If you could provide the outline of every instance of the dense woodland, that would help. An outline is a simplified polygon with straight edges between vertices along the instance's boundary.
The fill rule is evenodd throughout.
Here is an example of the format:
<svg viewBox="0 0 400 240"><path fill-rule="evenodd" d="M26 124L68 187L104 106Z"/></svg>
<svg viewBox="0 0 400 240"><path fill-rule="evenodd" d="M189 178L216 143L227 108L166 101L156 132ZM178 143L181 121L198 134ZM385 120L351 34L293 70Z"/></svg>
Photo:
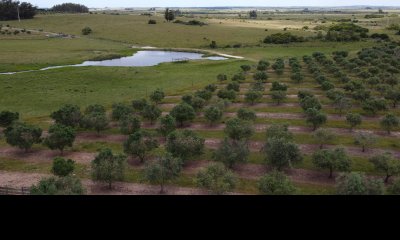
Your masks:
<svg viewBox="0 0 400 240"><path fill-rule="evenodd" d="M19 14L20 19L31 19L35 16L36 12L36 7L29 3L25 2L20 3L19 1L5 0L1 0L0 3L0 20L4 21L9 20L17 20ZM18 15L18 11L19 9L19 13Z"/></svg>
<svg viewBox="0 0 400 240"><path fill-rule="evenodd" d="M85 5L70 3L64 3L62 4L61 4L53 6L51 10L55 12L59 12L74 13L88 13L89 11L88 7L85 6Z"/></svg>

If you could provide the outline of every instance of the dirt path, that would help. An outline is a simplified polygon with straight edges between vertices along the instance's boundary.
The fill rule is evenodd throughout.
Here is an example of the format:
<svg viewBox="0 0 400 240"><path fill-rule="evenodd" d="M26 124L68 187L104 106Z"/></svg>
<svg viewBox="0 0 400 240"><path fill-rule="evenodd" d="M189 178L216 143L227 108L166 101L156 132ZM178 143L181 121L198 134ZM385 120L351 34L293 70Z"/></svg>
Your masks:
<svg viewBox="0 0 400 240"><path fill-rule="evenodd" d="M54 158L60 156L60 153L57 151L44 150L40 150L34 149L27 153L17 148L9 147L0 147L0 157L7 158L24 160L30 162L36 162L40 163L45 162L52 162ZM79 163L85 164L89 164L94 158L96 154L95 153L73 152L66 151L62 157L66 158L71 159Z"/></svg>
<svg viewBox="0 0 400 240"><path fill-rule="evenodd" d="M357 147L343 146L347 153L352 156L356 156L368 158L374 155L383 153L388 152L392 153L395 157L400 158L400 151L389 150L385 149L380 149L370 148L365 152L361 152L361 148ZM311 154L315 152L315 151L319 149L319 145L311 144L298 144L299 147L303 154ZM222 140L220 139L205 139L205 145L209 148L214 149L218 148ZM264 145L264 142L258 141L249 141L249 148L253 151L261 151ZM324 149L331 149L339 146L337 145L324 145Z"/></svg>
<svg viewBox="0 0 400 240"><path fill-rule="evenodd" d="M157 186L144 184L118 182L114 184L113 190L109 190L104 184L97 184L90 180L83 180L82 183L87 190L87 194L92 195L158 195L161 187ZM17 172L10 172L0 171L0 186L6 186L14 188L29 187L39 182L41 178L51 176L46 174L27 173ZM180 187L174 186L166 186L167 195L205 195L209 193L205 190L194 188Z"/></svg>

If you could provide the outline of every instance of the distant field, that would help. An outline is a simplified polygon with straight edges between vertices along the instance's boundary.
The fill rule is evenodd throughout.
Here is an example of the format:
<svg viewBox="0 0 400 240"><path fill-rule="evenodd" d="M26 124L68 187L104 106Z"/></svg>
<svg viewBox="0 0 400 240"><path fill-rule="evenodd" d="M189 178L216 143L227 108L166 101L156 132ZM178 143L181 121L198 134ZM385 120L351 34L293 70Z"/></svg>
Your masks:
<svg viewBox="0 0 400 240"><path fill-rule="evenodd" d="M118 15L88 14L86 15L49 15L51 16L40 15L31 20L27 20L20 23L16 21L7 22L10 26L31 29L43 29L44 31L57 32L79 35L81 34L81 29L89 25L93 30L93 34L90 35L91 38L100 38L118 41L131 44L146 45L161 47L207 47L213 40L222 46L224 45L237 43L248 44L256 44L266 36L265 31L261 29L242 27L238 28L217 24L211 24L203 27L197 26L188 26L180 24L169 23L165 23L163 17L150 17L157 20L157 25L148 25L149 17L136 15Z"/></svg>

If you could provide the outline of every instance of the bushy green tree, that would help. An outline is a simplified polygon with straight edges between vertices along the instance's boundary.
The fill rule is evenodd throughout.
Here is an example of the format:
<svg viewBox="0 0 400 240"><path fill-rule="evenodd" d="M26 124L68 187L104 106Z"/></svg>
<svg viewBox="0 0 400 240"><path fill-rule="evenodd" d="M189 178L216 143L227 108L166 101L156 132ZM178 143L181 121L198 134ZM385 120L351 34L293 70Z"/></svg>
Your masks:
<svg viewBox="0 0 400 240"><path fill-rule="evenodd" d="M68 104L63 106L58 110L52 113L51 116L55 121L56 123L61 124L67 126L76 127L79 125L82 115L79 106L75 105Z"/></svg>
<svg viewBox="0 0 400 240"><path fill-rule="evenodd" d="M275 168L279 171L286 167L291 167L293 163L297 162L301 162L303 158L301 154L300 150L297 145L283 138L269 138L265 146L264 145L265 160L268 164Z"/></svg>
<svg viewBox="0 0 400 240"><path fill-rule="evenodd" d="M124 179L124 175L126 163L126 156L122 155L114 155L110 149L102 149L91 163L92 175L92 180L97 181L104 182L108 184L109 189L112 189L113 182L117 181L121 181Z"/></svg>
<svg viewBox="0 0 400 240"><path fill-rule="evenodd" d="M153 103L158 104L162 102L162 101L165 97L165 92L160 89L158 89L156 90L150 94L150 99Z"/></svg>
<svg viewBox="0 0 400 240"><path fill-rule="evenodd" d="M381 120L380 124L383 129L390 135L392 130L395 128L399 127L400 123L400 122L399 118L394 115L395 114L389 113Z"/></svg>
<svg viewBox="0 0 400 240"><path fill-rule="evenodd" d="M245 94L245 101L251 104L252 105L253 105L261 100L263 95L262 92L251 90L249 91Z"/></svg>
<svg viewBox="0 0 400 240"><path fill-rule="evenodd" d="M144 162L146 158L148 153L152 151L153 149L158 148L159 144L157 140L153 138L150 134L144 131L139 131L129 136L127 140L125 141L123 145L125 154L130 155L134 157L138 157L139 158L141 163L143 163Z"/></svg>
<svg viewBox="0 0 400 240"><path fill-rule="evenodd" d="M14 122L19 120L19 113L17 112L13 113L15 112L6 111L2 111L1 113L0 111L0 127L9 127Z"/></svg>
<svg viewBox="0 0 400 240"><path fill-rule="evenodd" d="M256 112L254 110L246 108L240 108L237 113L237 117L240 119L244 121L250 121L254 122L257 118Z"/></svg>
<svg viewBox="0 0 400 240"><path fill-rule="evenodd" d="M223 113L220 108L219 108L215 106L209 106L205 111L204 115L208 122L212 125L217 122L221 120Z"/></svg>
<svg viewBox="0 0 400 240"><path fill-rule="evenodd" d="M30 189L30 194L33 195L82 195L86 193L86 191L81 182L78 178L70 176L65 177L60 177L62 178L56 177L42 178L37 185L32 185Z"/></svg>
<svg viewBox="0 0 400 240"><path fill-rule="evenodd" d="M132 101L132 105L133 109L137 112L142 112L144 109L148 104L146 99L137 99Z"/></svg>
<svg viewBox="0 0 400 240"><path fill-rule="evenodd" d="M286 91L272 91L271 94L272 99L278 104L276 105L280 105L280 103L284 101L287 97L287 95Z"/></svg>
<svg viewBox="0 0 400 240"><path fill-rule="evenodd" d="M153 184L159 184L161 188L160 193L162 194L165 192L164 189L165 184L172 180L178 178L182 169L182 160L178 158L173 157L171 154L167 153L167 154L160 156L154 161L147 164L144 170L144 180L145 180Z"/></svg>
<svg viewBox="0 0 400 240"><path fill-rule="evenodd" d="M314 139L319 143L320 147L320 149L322 149L324 145L330 143L335 140L337 136L331 130L325 129L317 129L313 134Z"/></svg>
<svg viewBox="0 0 400 240"><path fill-rule="evenodd" d="M254 129L251 122L242 120L238 118L232 118L234 119L229 119L226 123L226 127L224 131L230 139L238 141L243 140L248 140L254 133Z"/></svg>
<svg viewBox="0 0 400 240"><path fill-rule="evenodd" d="M167 137L170 133L176 130L176 123L175 118L169 114L165 116L160 118L160 124L157 130L163 137Z"/></svg>
<svg viewBox="0 0 400 240"><path fill-rule="evenodd" d="M312 160L314 165L319 168L324 169L328 169L330 173L329 174L329 178L333 178L333 172L334 170L341 171L349 171L351 168L351 160L347 155L344 149L342 148L336 148L332 150L323 149L325 150L319 150L312 155Z"/></svg>
<svg viewBox="0 0 400 240"><path fill-rule="evenodd" d="M394 158L391 153L387 152L385 153L374 156L368 160L374 165L374 166L377 171L380 171L386 174L385 181L385 183L388 183L390 177L399 175L400 173L400 160Z"/></svg>
<svg viewBox="0 0 400 240"><path fill-rule="evenodd" d="M258 185L259 192L264 195L290 195L295 193L296 189L290 179L282 173L278 171L271 171L273 172L267 174L260 178Z"/></svg>
<svg viewBox="0 0 400 240"><path fill-rule="evenodd" d="M127 116L132 114L133 112L133 111L132 107L126 104L122 103L117 103L112 105L112 119L116 121L119 121Z"/></svg>
<svg viewBox="0 0 400 240"><path fill-rule="evenodd" d="M361 125L362 121L361 115L356 113L348 113L346 116L346 121L349 125L350 127L350 131L352 131L356 126Z"/></svg>
<svg viewBox="0 0 400 240"><path fill-rule="evenodd" d="M143 118L150 121L150 124L152 124L162 115L162 111L155 105L146 105L143 110L142 114Z"/></svg>
<svg viewBox="0 0 400 240"><path fill-rule="evenodd" d="M68 160L63 158L58 157L53 160L52 171L53 174L60 177L64 177L69 175L74 171L75 167L75 163L73 160L69 159Z"/></svg>
<svg viewBox="0 0 400 240"><path fill-rule="evenodd" d="M122 134L127 134L125 135L133 134L138 131L139 131L141 127L141 123L140 118L132 114L131 114L124 117L120 120L120 130Z"/></svg>
<svg viewBox="0 0 400 240"><path fill-rule="evenodd" d="M247 162L250 152L248 146L248 144L244 141L231 141L227 138L225 138L219 147L213 154L213 159L216 161L220 161L224 163L227 167L231 168L237 163L243 163Z"/></svg>
<svg viewBox="0 0 400 240"><path fill-rule="evenodd" d="M315 108L311 108L306 110L306 122L312 125L313 127L314 132L317 128L326 123L327 119L327 115L321 112Z"/></svg>
<svg viewBox="0 0 400 240"><path fill-rule="evenodd" d="M184 130L182 131L176 131L171 133L167 136L166 149L169 152L175 157L182 159L185 162L189 160L193 157L203 154L204 148L205 139L199 136L195 132L188 130Z"/></svg>
<svg viewBox="0 0 400 240"><path fill-rule="evenodd" d="M186 103L182 103L174 107L170 113L171 117L172 116L179 122L180 126L183 126L185 122L189 122L193 121L196 116L196 113L192 106Z"/></svg>
<svg viewBox="0 0 400 240"><path fill-rule="evenodd" d="M365 152L367 148L375 144L377 140L377 138L373 134L366 132L360 132L356 134L355 139L355 144L361 146L362 148L362 152Z"/></svg>
<svg viewBox="0 0 400 240"><path fill-rule="evenodd" d="M340 174L336 179L336 184L337 194L342 195L384 195L384 184L382 180L378 180L370 179L366 178L364 174L360 173L353 172L351 173Z"/></svg>
<svg viewBox="0 0 400 240"><path fill-rule="evenodd" d="M72 147L73 143L75 140L76 135L75 131L72 127L66 126L59 124L54 124L56 125L52 125L49 129L48 135L44 140L44 144L52 150L57 149L63 154L65 147Z"/></svg>
<svg viewBox="0 0 400 240"><path fill-rule="evenodd" d="M41 143L42 139L41 141L42 130L38 127L24 123L18 122L14 122L11 126L7 127L4 131L6 142L12 146L14 146L24 150L27 152L31 149L32 145L36 143Z"/></svg>
<svg viewBox="0 0 400 240"><path fill-rule="evenodd" d="M233 173L229 170L221 163L215 163L200 171L197 175L196 182L199 187L204 188L208 190L214 194L223 194L227 192L231 191L235 188L237 183L237 179Z"/></svg>

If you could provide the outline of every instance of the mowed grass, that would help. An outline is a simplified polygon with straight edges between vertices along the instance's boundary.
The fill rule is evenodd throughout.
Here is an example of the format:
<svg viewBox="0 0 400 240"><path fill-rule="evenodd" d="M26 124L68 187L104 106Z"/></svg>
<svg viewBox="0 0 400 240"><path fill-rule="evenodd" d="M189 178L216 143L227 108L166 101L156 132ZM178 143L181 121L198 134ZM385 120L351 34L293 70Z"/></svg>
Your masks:
<svg viewBox="0 0 400 240"><path fill-rule="evenodd" d="M97 103L110 108L113 103L120 102L129 102L134 99L146 97L157 88L163 89L167 95L174 94L180 94L185 91L196 90L216 81L216 76L220 73L229 73L236 72L240 65L247 63L247 61L229 60L220 62L210 61L203 61L191 62L183 64L169 63L153 67L136 68L122 67L73 67L39 72L23 73L12 75L0 75L0 108L20 112L25 121L33 117L43 120L39 117L47 116L62 105L67 103L76 104L82 107Z"/></svg>
<svg viewBox="0 0 400 240"><path fill-rule="evenodd" d="M86 38L64 39L60 38L29 39L12 40L4 39L0 39L0 72L9 72L25 70L33 70L51 66L74 64L77 64L95 57L113 54L128 55L134 54L134 50L130 49L128 45L112 42L102 40L98 40Z"/></svg>

